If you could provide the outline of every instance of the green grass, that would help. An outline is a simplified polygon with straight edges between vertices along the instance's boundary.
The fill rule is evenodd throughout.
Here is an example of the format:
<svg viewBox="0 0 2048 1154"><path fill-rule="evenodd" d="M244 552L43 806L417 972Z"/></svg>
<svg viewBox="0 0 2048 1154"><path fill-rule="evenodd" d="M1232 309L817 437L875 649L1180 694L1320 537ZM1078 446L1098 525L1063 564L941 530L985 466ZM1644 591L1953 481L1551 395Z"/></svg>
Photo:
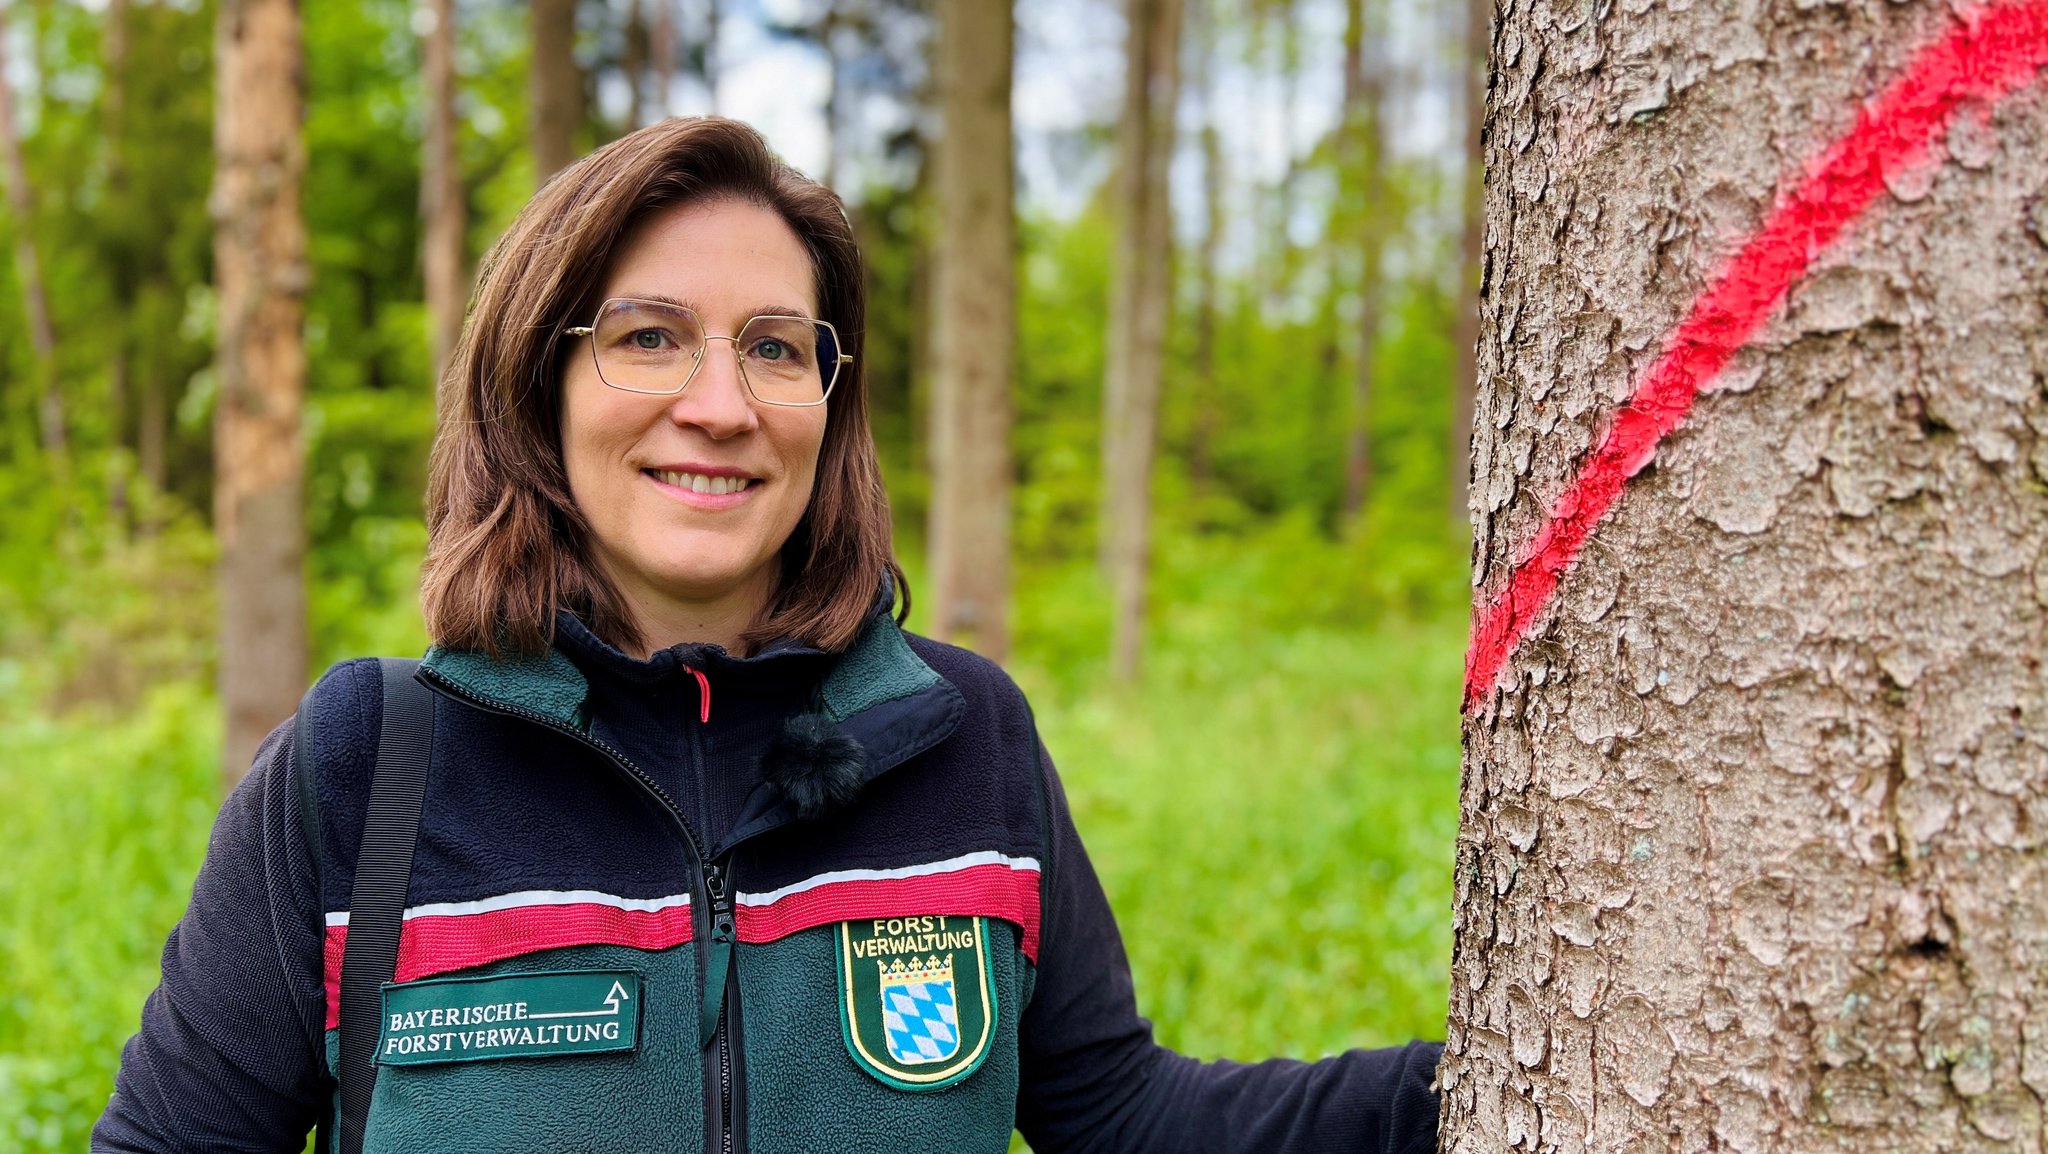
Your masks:
<svg viewBox="0 0 2048 1154"><path fill-rule="evenodd" d="M1167 549L1158 584L1174 600L1159 611L1143 683L1120 690L1105 681L1106 617L1098 587L1084 566L1034 574L1019 586L1017 678L1029 694L1132 956L1140 1004L1166 1044L1201 1057L1318 1056L1343 1049L1442 1036L1450 939L1450 867L1456 815L1457 683L1464 628L1461 614L1350 623L1328 608L1298 615L1287 587L1291 562L1268 546ZM0 1150L79 1149L107 1097L122 1043L135 1027L165 935L183 909L215 806L218 723L210 694L189 681L159 688L121 716L80 711L55 720L33 712L22 684L1 689L0 748L0 1100ZM359 588L338 586L315 595L316 620L347 602L349 635L323 637L323 650L417 637L416 614L372 605Z"/></svg>
<svg viewBox="0 0 2048 1154"><path fill-rule="evenodd" d="M0 718L0 885L0 1150L83 1150L90 1126L106 1103L122 1044L136 1027L142 1000L154 985L165 935L184 909L217 803L219 725L209 698L188 684L158 689L124 719L78 714L58 722L11 710Z"/></svg>
<svg viewBox="0 0 2048 1154"><path fill-rule="evenodd" d="M1205 646L1165 649L1140 692L1033 693L1044 739L1061 770L1077 823L1120 920L1142 1008L1166 1045L1200 1057L1321 1056L1347 1048L1443 1037L1450 940L1450 862L1456 822L1455 636L1445 629L1406 628L1366 637L1313 633L1246 639L1215 651ZM1417 708L1418 686L1442 708ZM1035 679L1028 665L1018 671L1028 689Z"/></svg>
<svg viewBox="0 0 2048 1154"><path fill-rule="evenodd" d="M1100 656L1109 621L1098 584L1085 567L1031 581L1019 594L1017 679L1028 695L1130 953L1140 1007L1166 1045L1203 1058L1318 1057L1347 1048L1443 1037L1451 934L1451 885L1459 761L1457 710L1465 626L1462 613L1358 624L1289 625L1290 583L1278 571L1281 559L1237 542L1163 550L1157 586L1174 591L1175 602L1156 612L1143 678L1132 688L1108 685Z"/></svg>

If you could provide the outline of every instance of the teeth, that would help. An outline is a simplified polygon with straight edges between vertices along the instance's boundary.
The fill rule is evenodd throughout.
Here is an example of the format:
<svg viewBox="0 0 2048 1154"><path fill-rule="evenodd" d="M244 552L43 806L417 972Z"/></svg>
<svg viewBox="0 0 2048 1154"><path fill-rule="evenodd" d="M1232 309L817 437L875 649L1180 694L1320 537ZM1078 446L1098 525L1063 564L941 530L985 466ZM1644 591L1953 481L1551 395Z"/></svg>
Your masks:
<svg viewBox="0 0 2048 1154"><path fill-rule="evenodd" d="M656 476L665 483L706 495L724 495L737 492L745 488L749 481L744 477L714 476L665 470L655 470Z"/></svg>

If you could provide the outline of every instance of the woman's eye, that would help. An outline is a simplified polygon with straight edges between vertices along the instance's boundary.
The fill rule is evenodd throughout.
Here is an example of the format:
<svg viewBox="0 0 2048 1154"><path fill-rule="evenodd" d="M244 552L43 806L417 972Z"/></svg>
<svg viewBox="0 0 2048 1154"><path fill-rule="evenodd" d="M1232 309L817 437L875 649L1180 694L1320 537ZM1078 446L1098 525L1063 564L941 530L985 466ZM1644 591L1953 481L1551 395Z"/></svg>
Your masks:
<svg viewBox="0 0 2048 1154"><path fill-rule="evenodd" d="M629 339L635 347L645 350L655 350L661 348L664 343L664 334L658 329L642 329L633 333Z"/></svg>
<svg viewBox="0 0 2048 1154"><path fill-rule="evenodd" d="M783 342L770 338L756 343L753 352L754 356L765 361L778 361L788 358L791 354L790 348Z"/></svg>

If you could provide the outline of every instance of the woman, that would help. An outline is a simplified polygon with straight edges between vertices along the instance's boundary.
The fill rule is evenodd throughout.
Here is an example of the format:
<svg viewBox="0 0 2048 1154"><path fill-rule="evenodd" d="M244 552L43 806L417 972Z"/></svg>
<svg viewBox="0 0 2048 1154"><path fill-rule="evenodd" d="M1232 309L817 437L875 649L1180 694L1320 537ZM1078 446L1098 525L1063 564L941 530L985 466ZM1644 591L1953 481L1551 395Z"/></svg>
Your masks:
<svg viewBox="0 0 2048 1154"><path fill-rule="evenodd" d="M969 653L901 633L890 612L902 588L864 404L862 270L850 227L835 195L776 162L753 130L725 119L671 120L618 141L559 175L534 198L484 264L471 325L444 394L429 491L424 603L433 645L418 676L435 693L433 752L394 983L385 992L365 1150L1005 1150L1013 1124L1038 1151L1433 1150L1435 1046L1346 1054L1320 1063L1200 1064L1158 1048L1137 1013L1118 935L1022 696L997 668ZM223 808L206 861L93 1142L104 1150L295 1150L332 1107L338 972L381 710L375 662L332 669Z"/></svg>

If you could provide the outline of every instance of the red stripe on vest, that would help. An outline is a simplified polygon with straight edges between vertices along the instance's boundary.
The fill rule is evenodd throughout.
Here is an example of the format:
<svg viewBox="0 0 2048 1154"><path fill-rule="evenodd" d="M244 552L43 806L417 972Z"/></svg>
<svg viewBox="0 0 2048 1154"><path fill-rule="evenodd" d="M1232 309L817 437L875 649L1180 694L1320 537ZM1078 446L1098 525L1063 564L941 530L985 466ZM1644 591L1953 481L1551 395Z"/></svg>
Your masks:
<svg viewBox="0 0 2048 1154"><path fill-rule="evenodd" d="M692 937L691 909L686 903L656 911L628 910L596 903L525 906L473 914L419 916L406 921L402 927L394 981L406 982L548 949L592 945L616 945L649 950L665 949L688 942ZM324 944L324 976L327 1002L326 1029L338 1028L340 975L347 930L345 926L328 926Z"/></svg>
<svg viewBox="0 0 2048 1154"><path fill-rule="evenodd" d="M945 873L901 878L865 879L825 883L764 905L741 905L736 909L738 940L750 943L770 942L808 928L851 920L929 915L989 916L1011 922L1021 928L1023 953L1036 965L1040 931L1039 871L1013 868L1003 864L985 864Z"/></svg>

